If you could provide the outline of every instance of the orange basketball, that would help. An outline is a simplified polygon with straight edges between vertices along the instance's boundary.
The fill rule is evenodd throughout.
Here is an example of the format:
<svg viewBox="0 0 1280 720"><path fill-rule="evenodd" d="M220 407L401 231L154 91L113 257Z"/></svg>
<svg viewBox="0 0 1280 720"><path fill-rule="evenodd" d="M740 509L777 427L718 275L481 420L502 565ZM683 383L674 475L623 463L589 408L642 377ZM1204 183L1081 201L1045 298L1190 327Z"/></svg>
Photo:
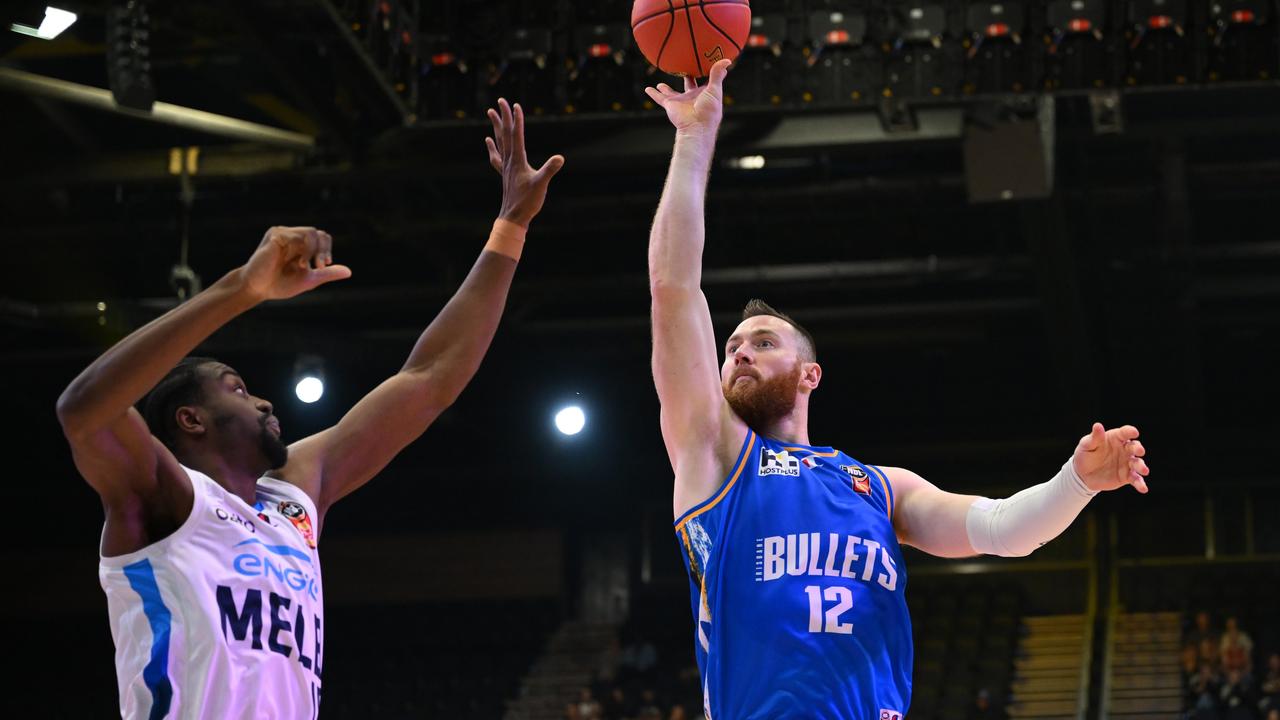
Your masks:
<svg viewBox="0 0 1280 720"><path fill-rule="evenodd" d="M662 71L679 76L702 77L707 75L712 65L720 59L735 59L746 42L750 31L751 12L748 0L635 0L631 18L633 32L637 45L647 60Z"/></svg>

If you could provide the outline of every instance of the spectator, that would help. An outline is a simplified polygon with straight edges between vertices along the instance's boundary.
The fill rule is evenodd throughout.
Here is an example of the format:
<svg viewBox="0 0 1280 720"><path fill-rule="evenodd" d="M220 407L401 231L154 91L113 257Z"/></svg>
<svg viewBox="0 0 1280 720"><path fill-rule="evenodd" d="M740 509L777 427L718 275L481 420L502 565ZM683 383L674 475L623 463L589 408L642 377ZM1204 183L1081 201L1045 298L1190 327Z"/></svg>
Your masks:
<svg viewBox="0 0 1280 720"><path fill-rule="evenodd" d="M640 706L637 712L637 718L640 720L662 720L663 715L660 709L657 705L655 691L649 688L642 690Z"/></svg>
<svg viewBox="0 0 1280 720"><path fill-rule="evenodd" d="M687 720L688 717L685 708L681 705L678 704L673 706L666 720Z"/></svg>
<svg viewBox="0 0 1280 720"><path fill-rule="evenodd" d="M1226 673L1226 681L1222 684L1219 694L1221 714L1222 720L1254 720L1255 716L1253 710L1255 704L1252 685L1249 677L1240 670L1231 670Z"/></svg>
<svg viewBox="0 0 1280 720"><path fill-rule="evenodd" d="M1273 708L1268 711L1266 716L1266 720L1280 720L1280 708Z"/></svg>
<svg viewBox="0 0 1280 720"><path fill-rule="evenodd" d="M1208 663L1215 674L1221 670L1219 650L1219 645L1215 643L1208 638L1203 638L1199 644L1198 662L1202 664Z"/></svg>
<svg viewBox="0 0 1280 720"><path fill-rule="evenodd" d="M1187 689L1187 706L1190 711L1187 716L1190 720L1218 720L1219 697L1221 688L1221 680L1213 666L1207 662L1202 662L1198 672L1191 680Z"/></svg>
<svg viewBox="0 0 1280 720"><path fill-rule="evenodd" d="M1199 663L1199 654L1196 645L1188 644L1184 645L1180 653L1180 664L1182 680L1185 686L1198 671Z"/></svg>
<svg viewBox="0 0 1280 720"><path fill-rule="evenodd" d="M1193 624L1184 637L1184 643L1199 647L1203 640L1209 639L1215 646L1219 644L1219 635L1213 627L1209 613L1202 610L1196 613Z"/></svg>
<svg viewBox="0 0 1280 720"><path fill-rule="evenodd" d="M1273 653L1268 657L1267 670L1260 687L1262 697L1258 707L1269 716L1272 711L1280 711L1280 654Z"/></svg>
<svg viewBox="0 0 1280 720"><path fill-rule="evenodd" d="M973 704L969 709L966 720L994 720L1001 716L998 712L992 705L989 691L985 687L978 690Z"/></svg>
<svg viewBox="0 0 1280 720"><path fill-rule="evenodd" d="M603 705L603 712L605 720L624 720L632 716L623 688L619 686L613 686Z"/></svg>
<svg viewBox="0 0 1280 720"><path fill-rule="evenodd" d="M578 720L602 720L602 708L600 704L594 697L590 688L585 687L580 689L578 701L576 705Z"/></svg>
<svg viewBox="0 0 1280 720"><path fill-rule="evenodd" d="M1249 635L1239 629L1237 619L1233 617L1229 617L1226 622L1226 630L1222 635L1219 648L1223 670L1227 672L1237 670L1246 675L1251 675L1253 642Z"/></svg>

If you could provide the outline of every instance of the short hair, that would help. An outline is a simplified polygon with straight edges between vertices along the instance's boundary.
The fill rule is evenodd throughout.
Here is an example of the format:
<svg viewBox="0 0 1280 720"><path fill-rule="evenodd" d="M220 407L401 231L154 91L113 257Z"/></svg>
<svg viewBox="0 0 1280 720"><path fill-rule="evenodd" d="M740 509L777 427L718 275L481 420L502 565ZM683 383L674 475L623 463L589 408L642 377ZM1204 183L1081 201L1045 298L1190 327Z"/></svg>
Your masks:
<svg viewBox="0 0 1280 720"><path fill-rule="evenodd" d="M175 414L178 407L202 403L205 398L204 379L199 370L202 365L220 362L209 357L187 357L178 363L142 400L142 415L151 433L172 451L176 451L177 428Z"/></svg>
<svg viewBox="0 0 1280 720"><path fill-rule="evenodd" d="M753 298L745 306L742 313L742 320L744 321L752 317L764 315L775 317L791 325L799 334L801 338L800 354L806 362L816 362L816 345L811 334L802 326L791 317L777 310L761 299Z"/></svg>

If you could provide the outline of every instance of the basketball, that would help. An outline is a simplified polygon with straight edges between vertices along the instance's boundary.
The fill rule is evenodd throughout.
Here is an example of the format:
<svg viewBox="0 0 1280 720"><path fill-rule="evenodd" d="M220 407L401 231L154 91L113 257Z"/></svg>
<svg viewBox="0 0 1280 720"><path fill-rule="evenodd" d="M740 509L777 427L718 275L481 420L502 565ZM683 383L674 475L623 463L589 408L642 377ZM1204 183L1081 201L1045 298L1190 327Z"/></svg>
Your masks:
<svg viewBox="0 0 1280 720"><path fill-rule="evenodd" d="M674 75L698 78L706 76L714 62L723 59L735 59L746 42L750 31L751 13L748 0L636 0L633 6L631 23L636 43L647 60L658 69Z"/></svg>

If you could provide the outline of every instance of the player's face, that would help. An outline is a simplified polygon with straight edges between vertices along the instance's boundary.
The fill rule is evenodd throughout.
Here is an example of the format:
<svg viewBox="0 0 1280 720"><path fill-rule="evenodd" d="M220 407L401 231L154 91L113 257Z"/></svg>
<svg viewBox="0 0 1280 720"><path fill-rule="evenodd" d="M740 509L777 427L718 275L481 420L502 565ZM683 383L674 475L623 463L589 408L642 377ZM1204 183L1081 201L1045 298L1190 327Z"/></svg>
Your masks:
<svg viewBox="0 0 1280 720"><path fill-rule="evenodd" d="M206 402L212 418L212 424L220 436L218 441L226 447L257 453L270 470L282 467L287 460L288 449L281 439L281 429L270 402L252 395L240 375L228 365L208 365L206 383Z"/></svg>
<svg viewBox="0 0 1280 720"><path fill-rule="evenodd" d="M727 340L724 347L725 357L721 372L722 384L727 394L733 390L755 384L765 383L781 375L790 375L800 363L798 333L792 326L781 319L766 315L745 319Z"/></svg>
<svg viewBox="0 0 1280 720"><path fill-rule="evenodd" d="M786 322L771 316L756 316L743 321L726 342L724 363L721 370L723 392L733 411L751 427L762 430L794 409L800 390L802 367L796 330Z"/></svg>

